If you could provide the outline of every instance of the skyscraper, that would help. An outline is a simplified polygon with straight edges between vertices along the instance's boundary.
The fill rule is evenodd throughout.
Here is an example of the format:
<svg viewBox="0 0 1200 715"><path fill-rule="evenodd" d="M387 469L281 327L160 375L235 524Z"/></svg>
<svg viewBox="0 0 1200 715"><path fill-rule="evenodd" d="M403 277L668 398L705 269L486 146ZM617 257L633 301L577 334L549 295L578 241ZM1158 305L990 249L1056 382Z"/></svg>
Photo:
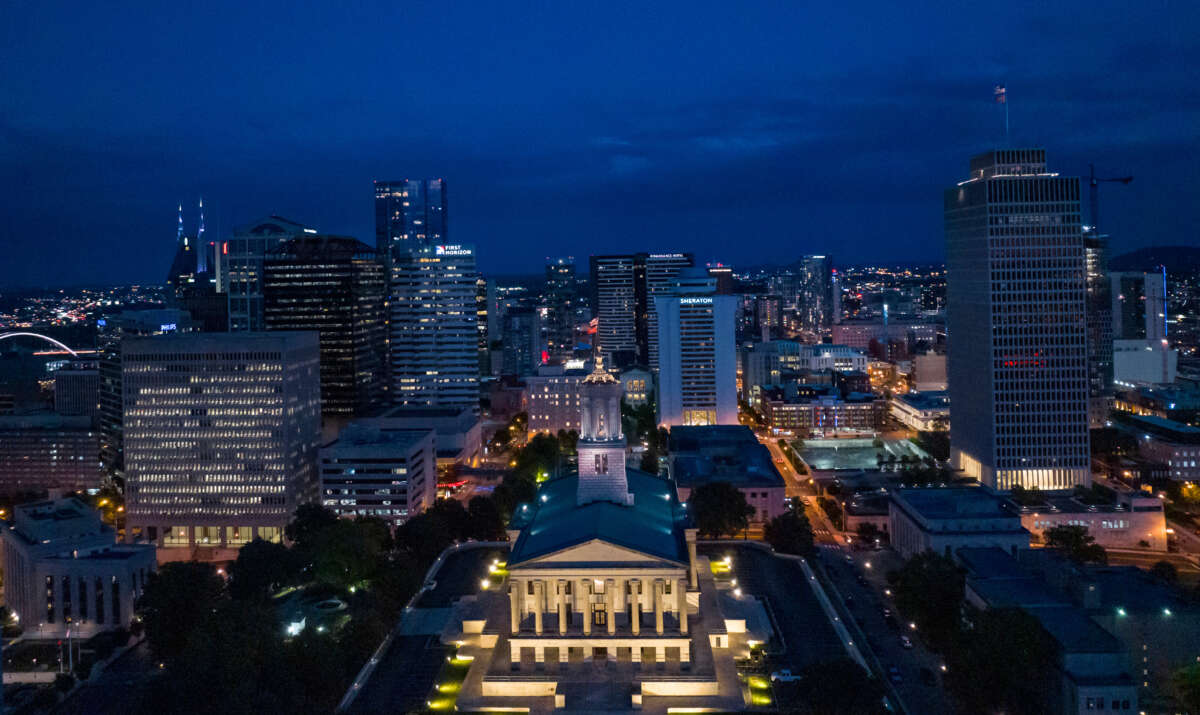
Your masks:
<svg viewBox="0 0 1200 715"><path fill-rule="evenodd" d="M596 351L613 366L632 364L638 360L637 326L639 284L643 287L642 294L644 302L644 284L645 276L644 259L640 262L637 255L590 256L590 283L592 294L592 310L597 320Z"/></svg>
<svg viewBox="0 0 1200 715"><path fill-rule="evenodd" d="M1111 274L1112 326L1113 339L1159 341L1167 337L1166 316L1166 279L1165 268L1155 272L1119 272Z"/></svg>
<svg viewBox="0 0 1200 715"><path fill-rule="evenodd" d="M316 332L201 333L125 338L122 348L122 376L125 400L124 424L127 536L139 531L145 539L162 547L238 547L258 537L277 542L298 505L317 498L316 460L320 429L319 341Z"/></svg>
<svg viewBox="0 0 1200 715"><path fill-rule="evenodd" d="M392 272L390 306L392 402L401 405L469 408L477 412L479 404L479 348L476 262L473 247L458 245L437 245L396 256Z"/></svg>
<svg viewBox="0 0 1200 715"><path fill-rule="evenodd" d="M833 273L831 257L823 255L809 255L802 258L799 265L800 288L797 307L800 313L802 327L814 333L820 334L821 330L829 328L832 322L834 297L832 279Z"/></svg>
<svg viewBox="0 0 1200 715"><path fill-rule="evenodd" d="M1086 321L1086 263L1080 220L1079 179L1047 172L1044 149L993 150L972 158L969 178L944 192L948 279L947 296L948 378L955 413L951 425L952 458L957 466L986 485L1006 491L1017 485L1059 490L1090 483L1088 416L1088 371Z"/></svg>
<svg viewBox="0 0 1200 715"><path fill-rule="evenodd" d="M100 353L99 368L99 399L100 457L105 476L109 478L120 477L124 474L123 417L124 413L121 350L123 339L130 337L195 332L201 327L195 324L187 311L176 309L153 309L137 311L127 311L97 320Z"/></svg>
<svg viewBox="0 0 1200 715"><path fill-rule="evenodd" d="M547 261L545 268L545 283L543 297L546 313L545 328L547 351L552 358L565 359L572 356L575 343L575 312L578 294L575 271L575 264L572 256Z"/></svg>
<svg viewBox="0 0 1200 715"><path fill-rule="evenodd" d="M655 296L673 291L676 287L675 282L680 273L694 265L694 258L692 254L684 253L666 253L664 254L649 254L645 259L645 308L639 311L639 362L657 372L659 368L659 327L656 315ZM712 285L716 286L714 278Z"/></svg>
<svg viewBox="0 0 1200 715"><path fill-rule="evenodd" d="M1088 397L1089 427L1094 428L1104 427L1113 403L1113 380L1114 374L1112 292L1107 266L1107 236L1099 234L1094 227L1085 228L1083 235L1085 256L1087 301Z"/></svg>
<svg viewBox="0 0 1200 715"><path fill-rule="evenodd" d="M290 239L265 256L263 278L264 326L268 331L318 331L320 335L321 404L325 416L348 416L362 413L373 405L384 403L385 319L385 275L374 249L351 237L306 234L301 238Z"/></svg>
<svg viewBox="0 0 1200 715"><path fill-rule="evenodd" d="M538 310L531 307L516 307L507 311L502 320L503 361L502 366L503 374L521 377L531 375L542 362L541 322Z"/></svg>
<svg viewBox="0 0 1200 715"><path fill-rule="evenodd" d="M597 319L597 341L600 352L613 367L623 367L636 363L656 369L658 357L657 324L653 296L671 288L675 279L683 269L695 265L692 253L639 254L592 256L590 260L593 311Z"/></svg>
<svg viewBox="0 0 1200 715"><path fill-rule="evenodd" d="M670 290L661 290L655 298L659 345L658 406L658 423L668 425L710 425L738 423L735 328L737 301L736 296L716 294L716 281L699 269L691 269L678 276Z"/></svg>
<svg viewBox="0 0 1200 715"><path fill-rule="evenodd" d="M276 250L286 241L307 235L316 234L316 230L284 218L273 215L237 228L230 240L221 244L220 253L223 259L220 263L225 276L217 282L226 288L228 299L228 329L233 332L264 330L263 307L263 266L266 254Z"/></svg>
<svg viewBox="0 0 1200 715"><path fill-rule="evenodd" d="M390 263L403 253L447 243L447 199L444 179L411 179L375 182L376 249Z"/></svg>

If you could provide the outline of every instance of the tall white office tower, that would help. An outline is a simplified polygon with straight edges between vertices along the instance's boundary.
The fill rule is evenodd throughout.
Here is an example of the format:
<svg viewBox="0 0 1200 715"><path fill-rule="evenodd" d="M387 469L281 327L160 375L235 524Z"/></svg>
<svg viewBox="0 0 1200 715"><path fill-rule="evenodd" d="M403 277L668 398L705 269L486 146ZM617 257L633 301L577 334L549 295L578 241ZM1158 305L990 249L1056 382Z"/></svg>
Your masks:
<svg viewBox="0 0 1200 715"><path fill-rule="evenodd" d="M737 296L716 294L715 279L702 274L696 275L693 269L681 273L672 291L659 294L655 298L659 345L658 422L668 426L738 424L735 327Z"/></svg>
<svg viewBox="0 0 1200 715"><path fill-rule="evenodd" d="M320 438L320 395L319 342L317 332L281 332L198 333L126 338L122 344L123 416L127 534L138 534L161 547L239 547L257 537L278 542L298 506L317 497L316 457Z"/></svg>
<svg viewBox="0 0 1200 715"><path fill-rule="evenodd" d="M478 412L480 376L476 263L474 247L459 245L435 245L395 256L390 287L392 401L399 405L468 408Z"/></svg>
<svg viewBox="0 0 1200 715"><path fill-rule="evenodd" d="M1043 149L992 150L971 159L970 177L944 192L947 269L947 322L949 390L956 411L951 426L952 459L965 473L996 489L1008 490L1017 485L1052 490L1090 484L1088 414L1088 370L1085 303L1086 285L1085 253L1081 229L1078 178L1048 173Z"/></svg>

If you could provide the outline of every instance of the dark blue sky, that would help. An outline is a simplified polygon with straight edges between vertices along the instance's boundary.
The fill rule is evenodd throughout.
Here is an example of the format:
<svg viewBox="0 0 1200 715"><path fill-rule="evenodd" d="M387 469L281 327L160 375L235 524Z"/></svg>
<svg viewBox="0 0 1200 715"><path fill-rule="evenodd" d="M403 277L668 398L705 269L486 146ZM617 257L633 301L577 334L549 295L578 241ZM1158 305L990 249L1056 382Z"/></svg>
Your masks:
<svg viewBox="0 0 1200 715"><path fill-rule="evenodd" d="M1118 250L1160 243L1197 243L1196 203L1200 194L1200 2L836 2L537 3L433 2L325 3L55 3L8 0L0 33L0 284L162 281L173 250L177 202L206 197L209 230L227 234L233 226L272 212L372 242L371 180L442 175L450 186L450 238L477 245L486 272L536 272L544 256L642 249L684 249L738 265L791 259L805 252L829 252L839 264L942 257L941 189L964 177L968 155L1003 142L1003 108L990 103L993 83L1008 83L1013 142L1045 146L1053 169L1080 175L1094 161L1104 173L1137 175L1131 187L1105 187L1101 211Z"/></svg>

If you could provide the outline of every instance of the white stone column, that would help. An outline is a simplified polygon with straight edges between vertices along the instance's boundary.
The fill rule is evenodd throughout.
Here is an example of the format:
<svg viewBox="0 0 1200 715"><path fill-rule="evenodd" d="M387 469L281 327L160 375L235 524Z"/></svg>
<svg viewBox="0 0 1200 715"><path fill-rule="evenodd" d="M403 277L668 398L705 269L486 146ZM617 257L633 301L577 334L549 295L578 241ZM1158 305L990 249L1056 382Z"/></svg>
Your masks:
<svg viewBox="0 0 1200 715"><path fill-rule="evenodd" d="M616 579L608 578L605 583L606 609L606 615L607 631L609 635L614 635L616 627L615 609L616 595Z"/></svg>
<svg viewBox="0 0 1200 715"><path fill-rule="evenodd" d="M656 663L665 663L665 647L660 645L654 646Z"/></svg>
<svg viewBox="0 0 1200 715"><path fill-rule="evenodd" d="M509 592L510 604L511 634L515 634L519 632L521 616L521 611L520 604L522 583L516 579L511 579Z"/></svg>
<svg viewBox="0 0 1200 715"><path fill-rule="evenodd" d="M538 636L543 634L543 612L544 590L544 580L539 579L534 582L534 610L535 632Z"/></svg>
<svg viewBox="0 0 1200 715"><path fill-rule="evenodd" d="M676 585L676 599L678 606L678 615L680 627L680 632L684 634L688 634L688 622L686 590L686 583L684 579L680 579Z"/></svg>
<svg viewBox="0 0 1200 715"><path fill-rule="evenodd" d="M631 605L630 609L631 613L631 630L634 635L640 634L641 607L640 580L636 580L631 583ZM634 650L639 651L636 647Z"/></svg>
<svg viewBox="0 0 1200 715"><path fill-rule="evenodd" d="M569 648L565 645L560 645L558 649L559 661L560 665L565 666L569 664Z"/></svg>
<svg viewBox="0 0 1200 715"><path fill-rule="evenodd" d="M680 657L681 663L690 663L690 641L686 641L680 645Z"/></svg>
<svg viewBox="0 0 1200 715"><path fill-rule="evenodd" d="M534 649L535 653L535 663L539 665L544 664L545 660L545 646L541 645L537 645Z"/></svg>
<svg viewBox="0 0 1200 715"><path fill-rule="evenodd" d="M695 530L689 529L686 534L687 546L689 557L689 581L691 589L695 590L698 589L698 574L697 557L696 534Z"/></svg>
<svg viewBox="0 0 1200 715"><path fill-rule="evenodd" d="M663 606L663 599L664 583L662 579L655 579L654 586L655 631L658 635L662 635L664 631Z"/></svg>
<svg viewBox="0 0 1200 715"><path fill-rule="evenodd" d="M642 660L642 647L639 645L635 645L631 650L631 659L632 663L636 664L640 664Z"/></svg>
<svg viewBox="0 0 1200 715"><path fill-rule="evenodd" d="M585 636L591 635L592 618L593 618L592 609L592 601L591 586L587 579L581 582L580 595L583 601L582 618L583 628L583 632Z"/></svg>
<svg viewBox="0 0 1200 715"><path fill-rule="evenodd" d="M516 640L510 640L510 660L513 665L518 665L520 662L520 641Z"/></svg>
<svg viewBox="0 0 1200 715"><path fill-rule="evenodd" d="M560 579L557 586L558 596L558 616L559 634L563 635L566 633L569 610L566 594L566 581Z"/></svg>

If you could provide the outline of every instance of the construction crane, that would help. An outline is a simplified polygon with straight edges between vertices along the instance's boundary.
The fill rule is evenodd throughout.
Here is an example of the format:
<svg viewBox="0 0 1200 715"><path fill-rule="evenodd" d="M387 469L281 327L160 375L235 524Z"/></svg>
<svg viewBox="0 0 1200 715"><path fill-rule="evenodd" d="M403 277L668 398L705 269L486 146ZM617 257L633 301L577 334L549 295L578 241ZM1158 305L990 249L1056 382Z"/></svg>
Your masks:
<svg viewBox="0 0 1200 715"><path fill-rule="evenodd" d="M1133 176L1106 178L1099 178L1096 176L1094 164L1089 164L1090 176L1089 180L1090 192L1090 209L1093 232L1099 236L1098 184L1102 183L1120 183L1126 185L1130 184L1133 180Z"/></svg>

